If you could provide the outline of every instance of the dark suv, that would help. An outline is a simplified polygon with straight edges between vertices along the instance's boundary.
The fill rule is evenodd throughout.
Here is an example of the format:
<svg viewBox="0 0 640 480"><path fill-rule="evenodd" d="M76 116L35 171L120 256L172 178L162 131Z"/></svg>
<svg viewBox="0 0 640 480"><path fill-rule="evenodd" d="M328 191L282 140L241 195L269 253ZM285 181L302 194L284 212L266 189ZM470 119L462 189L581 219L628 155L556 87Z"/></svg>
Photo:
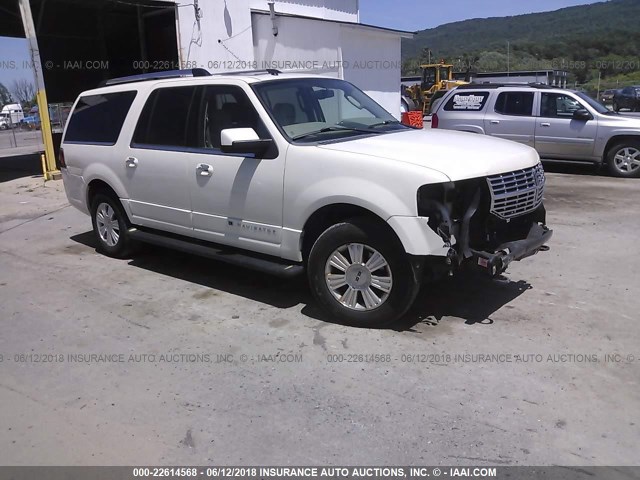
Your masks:
<svg viewBox="0 0 640 480"><path fill-rule="evenodd" d="M613 100L613 108L615 112L625 109L629 109L634 112L640 110L640 86L629 86L617 91L614 95Z"/></svg>

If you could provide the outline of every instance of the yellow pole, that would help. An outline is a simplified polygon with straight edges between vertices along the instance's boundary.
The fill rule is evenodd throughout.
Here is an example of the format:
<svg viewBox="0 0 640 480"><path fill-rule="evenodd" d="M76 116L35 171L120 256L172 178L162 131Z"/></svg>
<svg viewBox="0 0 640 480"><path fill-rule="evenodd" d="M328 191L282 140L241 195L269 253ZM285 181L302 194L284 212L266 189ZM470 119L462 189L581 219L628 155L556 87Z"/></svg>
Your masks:
<svg viewBox="0 0 640 480"><path fill-rule="evenodd" d="M46 180L51 180L58 173L56 165L53 144L51 127L46 94L44 89L38 91L37 96L36 95L41 123L41 131L45 150L44 154L45 158L45 169L43 173Z"/></svg>
<svg viewBox="0 0 640 480"><path fill-rule="evenodd" d="M41 133L43 138L45 161L43 172L46 181L58 176L60 172L56 168L55 158L49 114L41 61L37 40L36 33L31 10L29 0L19 0L19 6L26 38L28 40L34 73L37 92L36 96L41 123Z"/></svg>

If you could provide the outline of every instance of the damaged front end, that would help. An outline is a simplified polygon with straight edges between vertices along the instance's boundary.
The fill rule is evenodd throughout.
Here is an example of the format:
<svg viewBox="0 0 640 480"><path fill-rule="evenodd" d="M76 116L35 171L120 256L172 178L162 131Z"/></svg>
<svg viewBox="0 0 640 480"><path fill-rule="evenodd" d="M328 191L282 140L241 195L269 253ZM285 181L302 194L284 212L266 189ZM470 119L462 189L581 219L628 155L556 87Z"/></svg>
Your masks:
<svg viewBox="0 0 640 480"><path fill-rule="evenodd" d="M473 265L494 277L504 272L511 262L525 258L547 249L546 245L553 233L546 226L546 212L542 202L545 182L542 164L534 167L491 176L441 184L425 185L418 190L418 209L420 217L427 217L429 225L443 240L449 251L445 260L433 266L444 268L451 274L455 269L465 265Z"/></svg>

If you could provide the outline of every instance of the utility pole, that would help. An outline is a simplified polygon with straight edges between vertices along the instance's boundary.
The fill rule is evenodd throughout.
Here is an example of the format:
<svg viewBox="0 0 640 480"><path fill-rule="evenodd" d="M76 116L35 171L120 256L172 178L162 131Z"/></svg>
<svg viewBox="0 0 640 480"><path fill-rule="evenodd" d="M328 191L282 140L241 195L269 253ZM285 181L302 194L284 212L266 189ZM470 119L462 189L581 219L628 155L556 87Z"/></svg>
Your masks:
<svg viewBox="0 0 640 480"><path fill-rule="evenodd" d="M507 71L509 77L510 75L510 43L511 42L507 41Z"/></svg>
<svg viewBox="0 0 640 480"><path fill-rule="evenodd" d="M27 39L34 72L37 92L36 96L41 123L41 133L43 138L44 148L43 174L46 180L50 180L58 177L60 173L57 169L54 152L48 106L43 76L41 58L36 36L36 31L33 19L29 0L19 0L18 3L20 9L25 35Z"/></svg>

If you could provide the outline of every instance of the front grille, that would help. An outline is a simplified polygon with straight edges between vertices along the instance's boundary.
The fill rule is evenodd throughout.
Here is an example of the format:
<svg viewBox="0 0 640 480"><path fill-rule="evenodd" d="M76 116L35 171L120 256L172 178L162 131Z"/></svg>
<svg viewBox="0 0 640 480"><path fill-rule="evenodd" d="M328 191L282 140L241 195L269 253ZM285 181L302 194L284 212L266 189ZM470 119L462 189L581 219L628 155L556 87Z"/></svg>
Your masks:
<svg viewBox="0 0 640 480"><path fill-rule="evenodd" d="M503 219L509 219L526 214L536 209L542 203L545 181L544 170L540 163L535 167L487 177L491 195L491 213Z"/></svg>

